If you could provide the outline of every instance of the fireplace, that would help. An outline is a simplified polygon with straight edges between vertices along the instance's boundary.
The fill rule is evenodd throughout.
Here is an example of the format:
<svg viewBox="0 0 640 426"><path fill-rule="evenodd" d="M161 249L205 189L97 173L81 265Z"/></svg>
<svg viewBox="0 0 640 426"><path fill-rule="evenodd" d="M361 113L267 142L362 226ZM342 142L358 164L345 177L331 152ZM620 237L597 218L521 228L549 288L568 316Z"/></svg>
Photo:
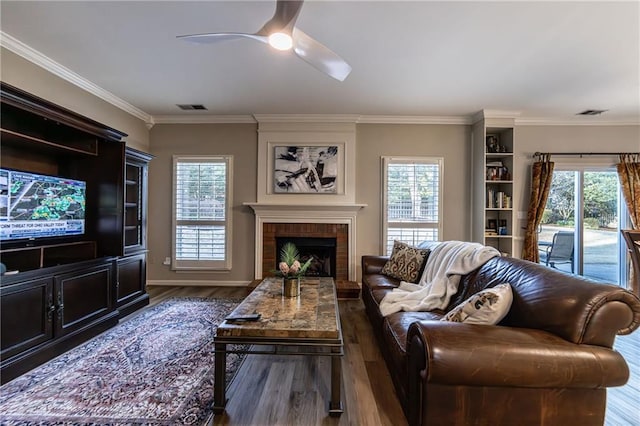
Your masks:
<svg viewBox="0 0 640 426"><path fill-rule="evenodd" d="M276 253L278 254L275 264L276 270L279 262L279 254L286 243L293 243L298 250L300 263L304 264L311 258L311 262L305 274L306 276L325 277L331 277L336 278L336 237L327 238L317 237L276 237Z"/></svg>
<svg viewBox="0 0 640 426"><path fill-rule="evenodd" d="M335 275L331 274L336 281L356 281L357 274L356 241L355 237L357 212L366 205L360 204L288 204L244 203L253 209L256 216L255 273L254 278L258 279L274 275L274 267L278 258L276 238L281 237L295 238L300 237L323 238L335 238Z"/></svg>
<svg viewBox="0 0 640 426"><path fill-rule="evenodd" d="M335 280L356 281L358 264L356 243L357 217L359 210L367 206L356 202L356 116L307 116L301 115L258 114L254 116L258 122L258 160L256 202L244 202L255 211L255 254L254 279L272 276L276 258L275 228L279 237L303 237L336 238ZM275 151L278 146L295 146L312 147L337 147L336 192L331 194L319 194L311 192L280 193L275 190Z"/></svg>
<svg viewBox="0 0 640 426"><path fill-rule="evenodd" d="M293 242L302 254L315 249L318 259L318 263L323 263L330 271L313 272L318 276L330 276L337 280L349 280L349 246L348 242L349 230L349 224L305 223L264 223L263 228L262 259L262 277L273 276L279 260L279 255L282 244L287 241ZM307 275L313 275L310 271Z"/></svg>

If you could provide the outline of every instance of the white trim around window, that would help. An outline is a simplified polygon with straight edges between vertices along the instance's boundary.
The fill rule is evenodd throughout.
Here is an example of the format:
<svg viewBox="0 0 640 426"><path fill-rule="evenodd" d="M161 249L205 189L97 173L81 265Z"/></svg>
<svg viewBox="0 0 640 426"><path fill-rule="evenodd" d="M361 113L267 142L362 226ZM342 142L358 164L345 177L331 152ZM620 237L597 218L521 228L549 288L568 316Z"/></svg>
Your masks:
<svg viewBox="0 0 640 426"><path fill-rule="evenodd" d="M172 215L172 270L185 271L231 270L231 263L232 208L233 156L193 156L173 155Z"/></svg>
<svg viewBox="0 0 640 426"><path fill-rule="evenodd" d="M381 254L390 255L394 240L399 240L411 245L416 245L423 241L437 241L442 239L443 201L443 191L444 159L440 157L402 157L382 156L381 160L382 166L382 223Z"/></svg>

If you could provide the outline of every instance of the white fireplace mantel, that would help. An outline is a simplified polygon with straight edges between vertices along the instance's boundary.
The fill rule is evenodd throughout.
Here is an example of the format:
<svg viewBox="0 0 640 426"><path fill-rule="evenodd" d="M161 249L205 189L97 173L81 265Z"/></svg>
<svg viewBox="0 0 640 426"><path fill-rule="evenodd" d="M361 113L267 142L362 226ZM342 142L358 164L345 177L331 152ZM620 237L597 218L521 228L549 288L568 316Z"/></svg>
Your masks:
<svg viewBox="0 0 640 426"><path fill-rule="evenodd" d="M300 212L307 214L311 212L322 212L322 217L327 214L346 215L356 214L361 209L367 206L367 204L343 203L302 204L298 203L255 203L245 202L243 204L252 208L257 215L272 216L279 216L292 214L295 216L300 215Z"/></svg>
<svg viewBox="0 0 640 426"><path fill-rule="evenodd" d="M255 248L255 279L262 278L263 240L263 229L265 223L312 223L335 224L348 224L348 230L349 281L356 281L356 221L359 210L367 206L366 204L346 203L300 204L268 203L242 203L253 209L256 217L255 226L256 241Z"/></svg>

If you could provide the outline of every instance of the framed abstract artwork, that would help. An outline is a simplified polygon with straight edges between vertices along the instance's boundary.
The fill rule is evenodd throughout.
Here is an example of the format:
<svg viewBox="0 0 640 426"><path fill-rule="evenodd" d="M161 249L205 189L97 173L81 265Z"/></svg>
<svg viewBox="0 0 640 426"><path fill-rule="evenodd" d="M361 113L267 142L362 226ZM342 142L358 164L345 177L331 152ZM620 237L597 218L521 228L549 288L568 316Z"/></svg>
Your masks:
<svg viewBox="0 0 640 426"><path fill-rule="evenodd" d="M343 160L341 158L342 153L339 145L275 145L273 149L273 168L272 172L273 184L273 193L278 194L337 194Z"/></svg>

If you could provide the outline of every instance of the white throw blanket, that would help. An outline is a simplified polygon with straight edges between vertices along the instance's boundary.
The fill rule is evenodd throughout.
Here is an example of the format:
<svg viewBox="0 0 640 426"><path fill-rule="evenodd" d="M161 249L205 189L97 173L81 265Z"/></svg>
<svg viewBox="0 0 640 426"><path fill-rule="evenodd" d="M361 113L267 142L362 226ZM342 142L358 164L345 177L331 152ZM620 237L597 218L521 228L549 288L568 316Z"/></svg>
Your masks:
<svg viewBox="0 0 640 426"><path fill-rule="evenodd" d="M380 310L383 316L400 311L426 311L446 308L451 298L457 291L461 276L470 272L481 266L490 259L500 255L499 251L492 247L482 245L478 243L473 243L457 241L449 241L440 243L433 249L428 258L424 271L418 284L409 283L402 281L399 287L386 294L380 303Z"/></svg>

